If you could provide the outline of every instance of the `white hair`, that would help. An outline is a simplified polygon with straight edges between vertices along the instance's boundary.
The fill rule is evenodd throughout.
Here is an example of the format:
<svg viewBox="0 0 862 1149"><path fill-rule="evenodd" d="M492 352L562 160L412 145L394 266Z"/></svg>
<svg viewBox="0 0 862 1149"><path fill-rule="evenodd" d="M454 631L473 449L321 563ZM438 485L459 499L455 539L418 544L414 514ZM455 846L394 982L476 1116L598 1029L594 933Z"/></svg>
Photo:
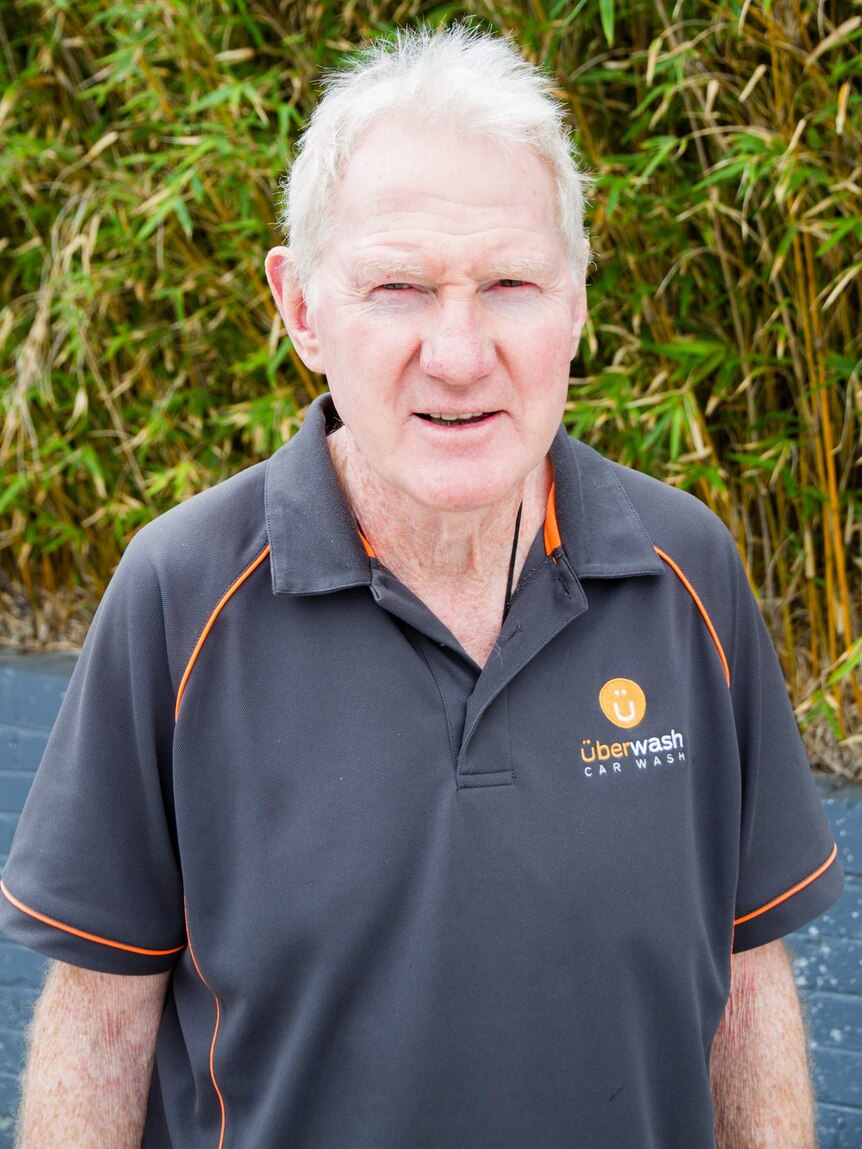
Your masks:
<svg viewBox="0 0 862 1149"><path fill-rule="evenodd" d="M306 299L312 302L316 286L316 272L331 229L332 206L341 177L362 135L383 118L407 119L411 125L442 125L461 135L486 140L506 148L526 144L547 164L555 181L558 225L575 278L583 276L590 255L583 221L586 190L590 181L574 160L572 139L564 121L563 107L553 95L553 80L523 59L512 42L457 23L442 30L400 30L392 40L379 40L361 53L346 69L329 73L323 81L324 93L301 139L293 165L283 181L283 211L279 220L287 235L293 267Z"/></svg>

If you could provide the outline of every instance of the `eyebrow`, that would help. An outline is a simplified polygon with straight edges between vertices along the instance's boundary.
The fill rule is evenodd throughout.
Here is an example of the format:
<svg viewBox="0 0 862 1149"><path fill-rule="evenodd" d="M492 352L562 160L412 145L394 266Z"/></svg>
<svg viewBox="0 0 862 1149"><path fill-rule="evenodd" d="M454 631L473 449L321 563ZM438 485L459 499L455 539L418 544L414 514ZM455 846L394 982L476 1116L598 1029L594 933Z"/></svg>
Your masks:
<svg viewBox="0 0 862 1149"><path fill-rule="evenodd" d="M388 259L363 260L354 265L352 278L356 283L379 282L398 282L404 280L425 280L434 277L431 267L406 260ZM528 280L542 280L550 277L554 271L554 265L548 260L532 257L514 257L510 259L500 259L496 257L487 266L480 279L490 281L506 278Z"/></svg>
<svg viewBox="0 0 862 1149"><path fill-rule="evenodd" d="M554 266L549 260L533 257L513 258L498 265L501 269L499 273L492 272L488 278L494 279L505 278L513 278L531 280L548 278L553 272Z"/></svg>
<svg viewBox="0 0 862 1149"><path fill-rule="evenodd" d="M393 259L382 259L380 260L364 260L354 265L352 278L356 283L377 282L397 282L405 279L420 280L427 277L429 269L408 261Z"/></svg>

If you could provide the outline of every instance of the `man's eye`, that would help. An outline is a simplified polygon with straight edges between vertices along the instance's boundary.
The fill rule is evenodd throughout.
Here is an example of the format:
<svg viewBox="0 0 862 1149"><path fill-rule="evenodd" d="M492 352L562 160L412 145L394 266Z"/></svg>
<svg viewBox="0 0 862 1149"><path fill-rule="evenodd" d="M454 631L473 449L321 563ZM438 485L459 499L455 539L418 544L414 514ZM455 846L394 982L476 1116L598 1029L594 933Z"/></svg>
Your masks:
<svg viewBox="0 0 862 1149"><path fill-rule="evenodd" d="M381 289L391 291L402 291L409 290L411 286L410 284L395 282L397 283L387 283L379 285Z"/></svg>
<svg viewBox="0 0 862 1149"><path fill-rule="evenodd" d="M525 286L526 281L515 279L502 279L498 281L499 286L510 288Z"/></svg>

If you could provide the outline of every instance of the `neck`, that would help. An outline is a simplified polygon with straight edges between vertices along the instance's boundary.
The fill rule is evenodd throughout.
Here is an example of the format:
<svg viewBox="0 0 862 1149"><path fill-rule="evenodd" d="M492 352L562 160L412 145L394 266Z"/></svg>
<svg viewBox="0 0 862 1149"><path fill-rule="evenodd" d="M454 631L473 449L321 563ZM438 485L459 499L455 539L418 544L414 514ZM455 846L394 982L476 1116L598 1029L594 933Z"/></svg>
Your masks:
<svg viewBox="0 0 862 1149"><path fill-rule="evenodd" d="M380 562L414 589L457 582L479 582L491 585L507 577L518 507L523 503L522 520L515 564L516 581L535 534L544 520L552 470L547 458L493 505L464 511L441 511L426 507L387 484L370 468L345 427L329 435L327 441L339 481L356 518Z"/></svg>

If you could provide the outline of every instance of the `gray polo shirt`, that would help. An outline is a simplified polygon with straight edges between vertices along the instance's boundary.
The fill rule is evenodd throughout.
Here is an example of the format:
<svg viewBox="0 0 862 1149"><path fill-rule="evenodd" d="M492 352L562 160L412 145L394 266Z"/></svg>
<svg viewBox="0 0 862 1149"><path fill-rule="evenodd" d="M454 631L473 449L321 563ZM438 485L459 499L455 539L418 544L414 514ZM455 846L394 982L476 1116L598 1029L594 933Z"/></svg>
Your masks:
<svg viewBox="0 0 862 1149"><path fill-rule="evenodd" d="M839 895L843 877L798 736L780 670L730 535L697 499L608 461L560 431L553 443L554 491L494 650L481 670L442 624L365 549L337 484L324 438L335 410L327 396L313 405L299 434L270 459L170 511L135 536L99 608L26 806L3 879L2 923L12 936L56 959L117 974L173 972L159 1039L144 1145L149 1149L531 1149L543 1147L710 1149L714 1144L708 1061L730 984L731 954L779 938L824 911Z"/></svg>

